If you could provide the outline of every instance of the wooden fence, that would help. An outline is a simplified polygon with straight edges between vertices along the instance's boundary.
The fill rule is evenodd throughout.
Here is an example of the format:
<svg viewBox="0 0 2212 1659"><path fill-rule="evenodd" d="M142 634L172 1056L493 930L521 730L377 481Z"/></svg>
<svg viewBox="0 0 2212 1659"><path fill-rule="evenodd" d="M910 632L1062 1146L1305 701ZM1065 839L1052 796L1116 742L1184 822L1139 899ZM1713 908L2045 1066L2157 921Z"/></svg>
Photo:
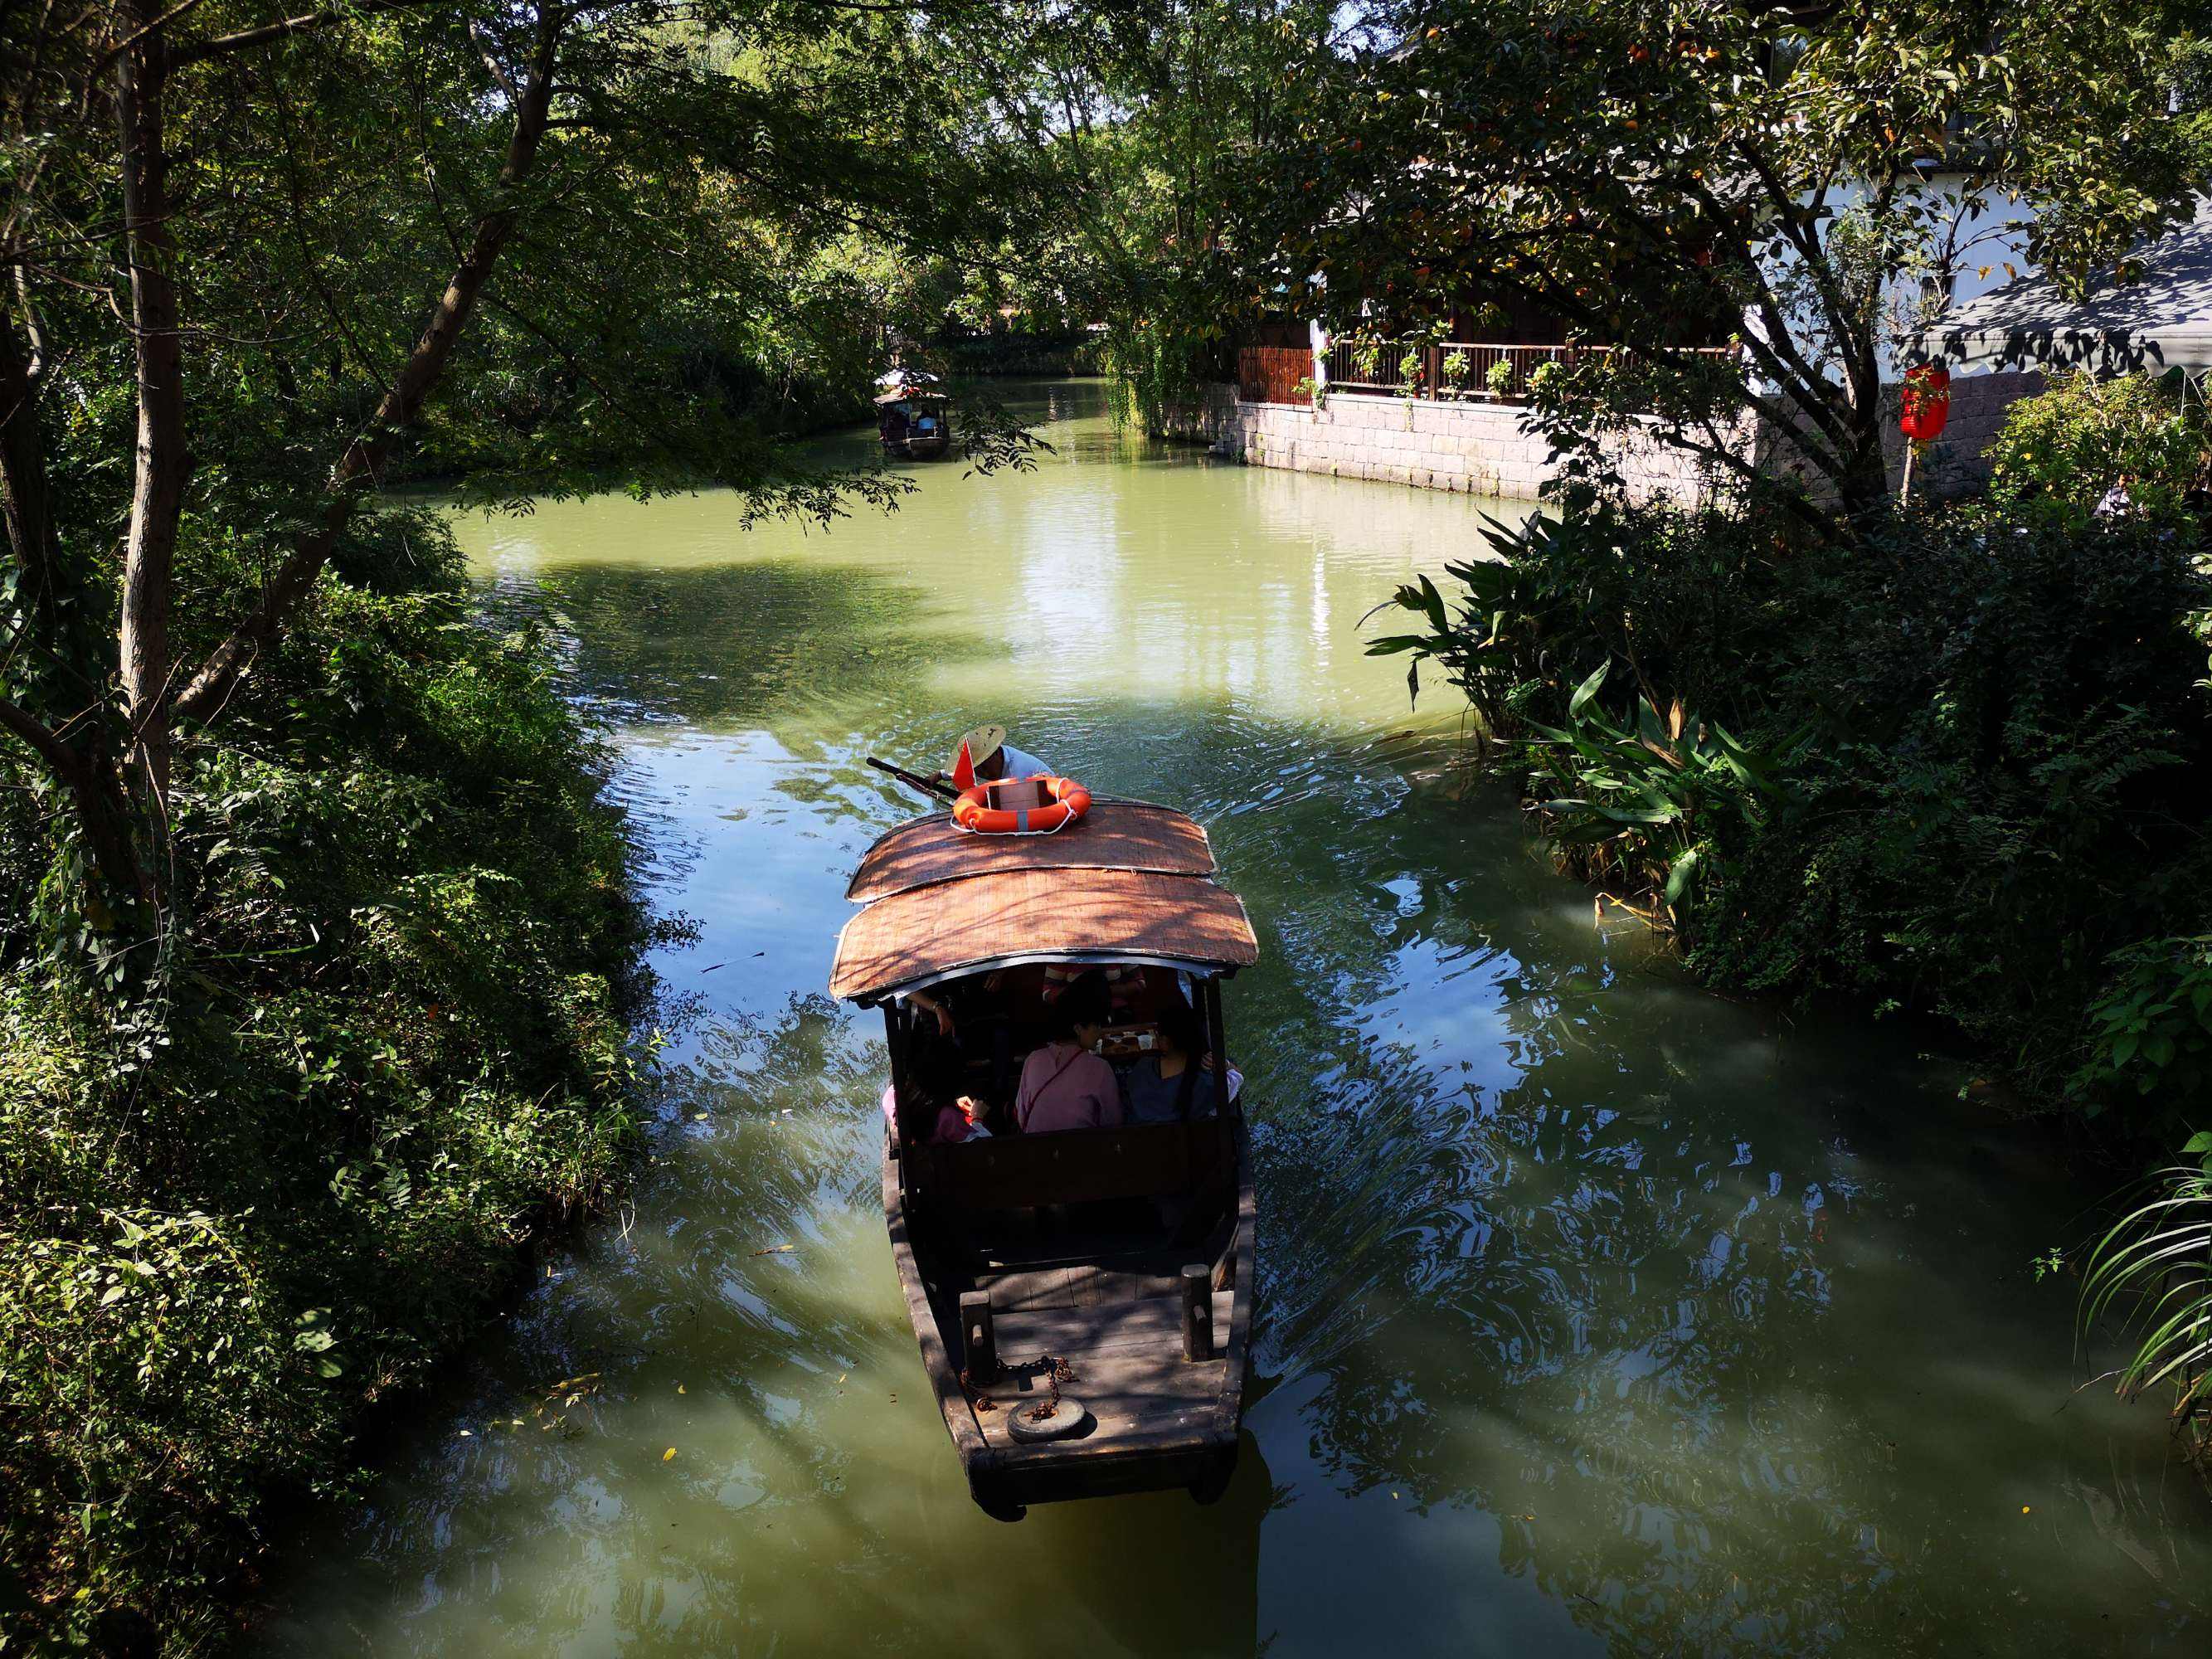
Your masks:
<svg viewBox="0 0 2212 1659"><path fill-rule="evenodd" d="M1309 349L1296 347L1244 346L1238 350L1238 394L1241 401L1306 404L1311 401L1310 383L1313 374L1313 355Z"/></svg>

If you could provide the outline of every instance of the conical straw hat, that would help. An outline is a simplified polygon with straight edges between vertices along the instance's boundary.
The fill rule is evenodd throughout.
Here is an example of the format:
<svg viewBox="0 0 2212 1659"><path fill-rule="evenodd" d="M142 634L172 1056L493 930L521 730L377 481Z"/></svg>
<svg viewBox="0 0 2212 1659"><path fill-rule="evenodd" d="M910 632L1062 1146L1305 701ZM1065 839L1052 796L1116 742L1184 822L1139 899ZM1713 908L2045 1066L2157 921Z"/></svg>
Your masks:
<svg viewBox="0 0 2212 1659"><path fill-rule="evenodd" d="M999 724L985 724L968 732L962 740L969 750L971 761L980 769L1003 746L1007 735L1006 726Z"/></svg>

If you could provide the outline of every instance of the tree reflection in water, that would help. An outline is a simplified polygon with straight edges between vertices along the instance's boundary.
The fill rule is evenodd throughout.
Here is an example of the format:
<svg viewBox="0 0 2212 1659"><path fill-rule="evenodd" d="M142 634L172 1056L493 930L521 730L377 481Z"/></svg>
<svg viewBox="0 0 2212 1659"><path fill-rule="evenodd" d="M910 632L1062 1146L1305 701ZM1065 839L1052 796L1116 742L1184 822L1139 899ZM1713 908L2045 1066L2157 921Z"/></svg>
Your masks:
<svg viewBox="0 0 2212 1659"><path fill-rule="evenodd" d="M2199 1497L2143 1446L2063 1422L2064 1292L2022 1319L2033 1217L2063 1215L2075 1200L2022 1150L2032 1139L1958 1107L1955 1077L1861 1030L1810 1023L1778 1037L1772 1014L1727 1004L1604 945L1586 922L1540 921L1547 883L1504 817L1409 804L1381 790L1322 845L1290 824L1216 830L1281 964L1237 1010L1245 1026L1299 1035L1260 1066L1264 1362L1293 1398L1315 1472L1351 1498L1382 1490L1416 1510L1487 1510L1498 1568L1530 1581L1613 1652L1960 1651L1993 1630L2044 1631L2100 1648L2117 1633L2180 1635L2204 1618L2209 1557L2201 1529L2152 1551L2161 1483L2182 1515ZM1286 1428L1255 1413L1282 1476Z"/></svg>

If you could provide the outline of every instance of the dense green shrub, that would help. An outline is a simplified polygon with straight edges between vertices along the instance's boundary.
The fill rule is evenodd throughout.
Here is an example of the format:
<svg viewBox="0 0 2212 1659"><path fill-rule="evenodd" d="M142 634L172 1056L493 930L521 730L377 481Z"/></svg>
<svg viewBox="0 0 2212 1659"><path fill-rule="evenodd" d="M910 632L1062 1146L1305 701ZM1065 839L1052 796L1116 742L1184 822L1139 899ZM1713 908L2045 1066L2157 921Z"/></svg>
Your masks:
<svg viewBox="0 0 2212 1659"><path fill-rule="evenodd" d="M2212 602L2192 524L2181 516L2107 516L1983 502L1899 517L1849 550L1799 534L1777 514L1605 506L1494 536L1502 561L1453 567L1466 596L1451 605L1426 582L1398 595L1425 629L1372 642L1438 665L1498 735L1517 740L1562 860L1626 896L1644 896L1678 927L1693 965L1717 982L1797 994L1837 988L1948 1016L1994 1052L2034 1091L2051 1097L2090 1060L2089 1006L2112 983L2114 953L2212 924L2203 827L2212 805L2212 744L2198 619ZM2014 433L2056 430L2051 411L2026 404ZM2131 422L2140 406L2130 393L2111 404ZM2047 400L2072 410L2071 386Z"/></svg>
<svg viewBox="0 0 2212 1659"><path fill-rule="evenodd" d="M1743 851L1696 921L1693 956L1703 969L1735 983L1797 988L1838 986L1931 1008L1956 1020L2039 1089L2048 1090L2075 1064L2085 1006L2101 984L2109 952L2151 933L2167 933L2197 905L2206 860L2198 833L2208 800L2202 650L2188 622L2212 597L2187 541L2139 520L2021 524L1971 511L1900 523L1867 555L1795 561L1783 571L1781 610L1799 620L1745 717L1758 733L1812 721L1817 736L1790 768L1802 805Z"/></svg>
<svg viewBox="0 0 2212 1659"><path fill-rule="evenodd" d="M2149 940L2119 950L2109 959L2112 981L2090 1008L2093 1034L2087 1060L2071 1082L2093 1111L2119 1091L2142 1097L2158 1093L2176 1102L2203 1103L2212 1087L2212 934Z"/></svg>
<svg viewBox="0 0 2212 1659"><path fill-rule="evenodd" d="M187 1647L252 1562L252 1531L274 1498L346 1484L348 1437L368 1407L414 1382L515 1279L520 1245L544 1224L603 1203L634 1136L637 1058L624 1021L647 990L637 963L652 933L630 890L624 821L599 795L607 761L560 695L544 640L493 635L471 618L457 551L439 523L396 513L363 528L301 629L256 670L213 740L180 751L174 786L179 922L131 1006L88 995L68 943L30 906L0 918L0 1626L112 1648L151 1628ZM0 792L0 874L31 887L71 849L17 786ZM210 595L252 577L204 546L191 560Z"/></svg>
<svg viewBox="0 0 2212 1659"><path fill-rule="evenodd" d="M2168 524L2181 524L2188 516L2184 497L2206 480L2207 439L2200 410L2189 408L2160 383L2138 374L2100 380L2085 369L2063 377L2048 392L2016 404L1989 448L1990 502L2014 513L2053 514L2070 523L2084 521L2116 488L2125 493L2130 511Z"/></svg>

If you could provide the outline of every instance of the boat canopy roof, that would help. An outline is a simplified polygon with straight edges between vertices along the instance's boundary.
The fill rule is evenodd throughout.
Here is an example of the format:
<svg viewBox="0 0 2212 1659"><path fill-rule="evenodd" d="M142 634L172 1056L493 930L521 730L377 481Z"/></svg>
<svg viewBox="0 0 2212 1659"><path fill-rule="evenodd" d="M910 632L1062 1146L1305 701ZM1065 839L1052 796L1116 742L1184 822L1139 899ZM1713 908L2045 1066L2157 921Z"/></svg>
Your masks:
<svg viewBox="0 0 2212 1659"><path fill-rule="evenodd" d="M1211 974L1229 974L1257 961L1257 943L1241 900L1211 879L1215 865L1204 830L1180 811L1140 803L1104 800L1069 829L1051 836L970 836L940 814L911 822L886 834L864 858L848 893L863 906L842 932L830 987L834 996L866 1003L969 973L1028 962L1152 963Z"/></svg>
<svg viewBox="0 0 2212 1659"><path fill-rule="evenodd" d="M918 887L1010 870L1059 869L1114 869L1182 876L1210 877L1216 869L1206 831L1185 814L1170 808L1137 801L1100 799L1083 818L1059 834L1045 836L978 836L962 830L944 813L913 820L885 834L867 851L848 886L848 898L866 904Z"/></svg>

